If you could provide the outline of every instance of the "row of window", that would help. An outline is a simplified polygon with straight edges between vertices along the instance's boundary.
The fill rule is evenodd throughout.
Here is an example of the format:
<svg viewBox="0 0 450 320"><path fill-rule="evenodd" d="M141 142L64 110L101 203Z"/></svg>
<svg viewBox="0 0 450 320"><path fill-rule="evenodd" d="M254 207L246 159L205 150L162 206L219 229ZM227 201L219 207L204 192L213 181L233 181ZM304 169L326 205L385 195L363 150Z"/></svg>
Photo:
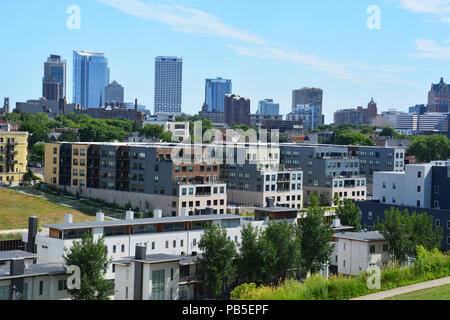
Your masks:
<svg viewBox="0 0 450 320"><path fill-rule="evenodd" d="M207 200L207 205L208 207L212 205L214 206L218 206L220 202L221 207L225 205L225 200L223 199L219 200ZM190 201L188 202L182 202L182 208L194 208L194 201ZM196 201L195 206L196 207L200 207L200 201Z"/></svg>
<svg viewBox="0 0 450 320"><path fill-rule="evenodd" d="M218 166L216 165L213 166L209 165L205 166L204 165L200 166L200 172L205 172L205 168L206 168L206 172L217 172L218 170ZM176 166L175 168L175 172L194 172L194 166L188 166L190 167L184 166Z"/></svg>

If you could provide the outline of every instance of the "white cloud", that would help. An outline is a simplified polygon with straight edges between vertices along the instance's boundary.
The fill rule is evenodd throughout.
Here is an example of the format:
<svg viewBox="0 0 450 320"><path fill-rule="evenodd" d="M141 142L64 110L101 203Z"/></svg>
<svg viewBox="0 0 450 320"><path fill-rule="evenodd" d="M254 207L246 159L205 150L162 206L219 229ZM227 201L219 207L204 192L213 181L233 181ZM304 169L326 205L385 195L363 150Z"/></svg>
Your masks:
<svg viewBox="0 0 450 320"><path fill-rule="evenodd" d="M429 14L437 16L439 20L443 22L450 23L450 0L400 0L400 6L405 9L411 11L415 13Z"/></svg>
<svg viewBox="0 0 450 320"><path fill-rule="evenodd" d="M433 40L420 39L415 41L415 46L416 52L410 54L410 56L417 58L433 59L440 60L450 60L450 47L439 44L438 42ZM445 44L449 44L450 40L446 40L448 41L444 41Z"/></svg>
<svg viewBox="0 0 450 320"><path fill-rule="evenodd" d="M96 0L110 6L137 17L166 24L179 31L202 36L222 37L234 43L227 45L238 54L272 60L293 62L307 69L325 72L336 78L364 84L368 84L372 81L388 82L393 81L398 82L396 73L412 71L405 67L386 66L375 67L356 61L340 61L322 58L313 53L303 53L289 48L283 44L274 44L261 37L250 32L221 22L219 18L200 10L186 7L176 4L160 4L153 1L127 0Z"/></svg>

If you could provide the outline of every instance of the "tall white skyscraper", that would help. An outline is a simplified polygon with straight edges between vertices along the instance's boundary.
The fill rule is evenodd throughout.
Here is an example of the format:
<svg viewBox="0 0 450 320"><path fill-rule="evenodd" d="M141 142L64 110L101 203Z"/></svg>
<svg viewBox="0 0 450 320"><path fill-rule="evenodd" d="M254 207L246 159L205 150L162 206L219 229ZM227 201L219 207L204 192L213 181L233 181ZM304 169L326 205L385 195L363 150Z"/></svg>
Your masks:
<svg viewBox="0 0 450 320"><path fill-rule="evenodd" d="M182 67L183 59L176 57L168 57L160 56L155 58L155 114L159 113L174 114L181 114L182 94Z"/></svg>

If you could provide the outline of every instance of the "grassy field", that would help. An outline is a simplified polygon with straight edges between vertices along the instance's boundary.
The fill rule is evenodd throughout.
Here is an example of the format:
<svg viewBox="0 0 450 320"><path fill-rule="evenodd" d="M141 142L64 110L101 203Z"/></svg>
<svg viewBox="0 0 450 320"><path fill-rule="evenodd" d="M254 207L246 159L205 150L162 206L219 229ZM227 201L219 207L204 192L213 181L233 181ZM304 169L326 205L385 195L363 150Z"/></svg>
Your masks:
<svg viewBox="0 0 450 320"><path fill-rule="evenodd" d="M39 225L45 224L60 223L64 221L64 215L68 213L73 215L74 222L95 221L95 214L93 217L91 212L86 213L51 201L43 197L37 197L20 193L19 192L4 188L0 188L0 230L24 229L28 227L28 216L36 215L39 219Z"/></svg>
<svg viewBox="0 0 450 320"><path fill-rule="evenodd" d="M396 296L384 300L450 300L450 285L446 285L444 286L427 289L416 291L409 293Z"/></svg>

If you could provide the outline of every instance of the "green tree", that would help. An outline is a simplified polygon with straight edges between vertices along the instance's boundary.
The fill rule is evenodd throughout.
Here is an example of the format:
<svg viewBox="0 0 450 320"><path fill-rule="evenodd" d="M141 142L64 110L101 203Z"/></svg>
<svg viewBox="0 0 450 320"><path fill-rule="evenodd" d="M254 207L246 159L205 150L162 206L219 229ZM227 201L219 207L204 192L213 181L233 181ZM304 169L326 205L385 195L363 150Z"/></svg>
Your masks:
<svg viewBox="0 0 450 320"><path fill-rule="evenodd" d="M391 207L390 210L385 212L385 220L374 225L374 229L379 231L389 243L389 253L393 256L394 260L398 261L401 263L407 261L411 246L410 236L412 228L411 221L408 211L406 210L402 212L398 209Z"/></svg>
<svg viewBox="0 0 450 320"><path fill-rule="evenodd" d="M309 200L310 206L311 207L318 207L320 206L319 199L317 193L318 192L313 192L310 197L310 202Z"/></svg>
<svg viewBox="0 0 450 320"><path fill-rule="evenodd" d="M417 254L417 246L421 246L428 250L438 249L441 248L442 240L444 231L442 227L436 228L434 226L434 217L425 213L418 213L414 212L410 217L412 221L411 240L412 242L410 250L415 257Z"/></svg>
<svg viewBox="0 0 450 320"><path fill-rule="evenodd" d="M325 264L329 262L334 246L331 242L334 232L333 227L329 224L325 223L325 217L324 210L316 206L308 209L307 212L307 216L303 224L300 225L301 239L302 237L301 246L301 265L303 276L306 276L308 273L315 274L324 268Z"/></svg>
<svg viewBox="0 0 450 320"><path fill-rule="evenodd" d="M66 266L79 266L81 273L81 289L67 290L74 300L109 300L109 297L113 294L114 286L111 282L105 279L104 276L111 261L108 257L107 248L105 245L103 237L95 241L91 231L82 235L81 241L74 242L71 249L65 249L64 259Z"/></svg>
<svg viewBox="0 0 450 320"><path fill-rule="evenodd" d="M215 298L227 291L227 287L236 279L237 271L234 261L237 256L237 254L234 242L228 239L227 231L219 226L211 225L204 230L199 243L199 247L202 252L202 256L196 259L196 263L198 267L198 272L201 278L200 285L209 291L210 295Z"/></svg>
<svg viewBox="0 0 450 320"><path fill-rule="evenodd" d="M264 279L265 284L270 284L275 285L284 282L290 269L298 270L300 269L301 259L301 250L302 236L299 228L294 225L287 222L286 220L282 222L274 222L269 224L262 234L260 240L260 246L263 253L264 259L263 263L265 268Z"/></svg>
<svg viewBox="0 0 450 320"><path fill-rule="evenodd" d="M339 206L340 205L340 201L339 194L336 192L334 195L333 201L333 205L335 206Z"/></svg>
<svg viewBox="0 0 450 320"><path fill-rule="evenodd" d="M337 134L337 135L335 139L335 143L339 145L351 145L370 146L374 146L375 142L363 134L362 133L352 132L345 132L343 133Z"/></svg>
<svg viewBox="0 0 450 320"><path fill-rule="evenodd" d="M58 141L67 142L78 142L79 140L77 133L72 130L63 130L61 134L58 139Z"/></svg>
<svg viewBox="0 0 450 320"><path fill-rule="evenodd" d="M353 200L349 199L344 199L344 203L343 206L339 206L336 210L336 214L339 219L340 219L342 224L347 226L351 226L354 227L354 232L358 232L360 231L361 223L361 219L359 213L359 209L355 204Z"/></svg>
<svg viewBox="0 0 450 320"><path fill-rule="evenodd" d="M321 193L319 199L319 205L323 207L327 207L330 206L330 200L327 195L327 193Z"/></svg>
<svg viewBox="0 0 450 320"><path fill-rule="evenodd" d="M429 162L433 160L448 160L450 156L450 140L446 136L442 135L432 135L430 136L418 136L413 138L411 144L408 149L409 153L417 158L419 162Z"/></svg>
<svg viewBox="0 0 450 320"><path fill-rule="evenodd" d="M264 277L266 265L263 263L265 256L264 254L268 255L268 252L264 252L261 247L260 242L261 231L257 228L253 228L252 224L248 224L241 229L241 234L240 253L238 261L238 270L240 278L246 282L250 282L260 284L265 282Z"/></svg>
<svg viewBox="0 0 450 320"><path fill-rule="evenodd" d="M43 143L35 143L31 148L32 156L32 160L42 162L44 161L45 151L45 144Z"/></svg>

